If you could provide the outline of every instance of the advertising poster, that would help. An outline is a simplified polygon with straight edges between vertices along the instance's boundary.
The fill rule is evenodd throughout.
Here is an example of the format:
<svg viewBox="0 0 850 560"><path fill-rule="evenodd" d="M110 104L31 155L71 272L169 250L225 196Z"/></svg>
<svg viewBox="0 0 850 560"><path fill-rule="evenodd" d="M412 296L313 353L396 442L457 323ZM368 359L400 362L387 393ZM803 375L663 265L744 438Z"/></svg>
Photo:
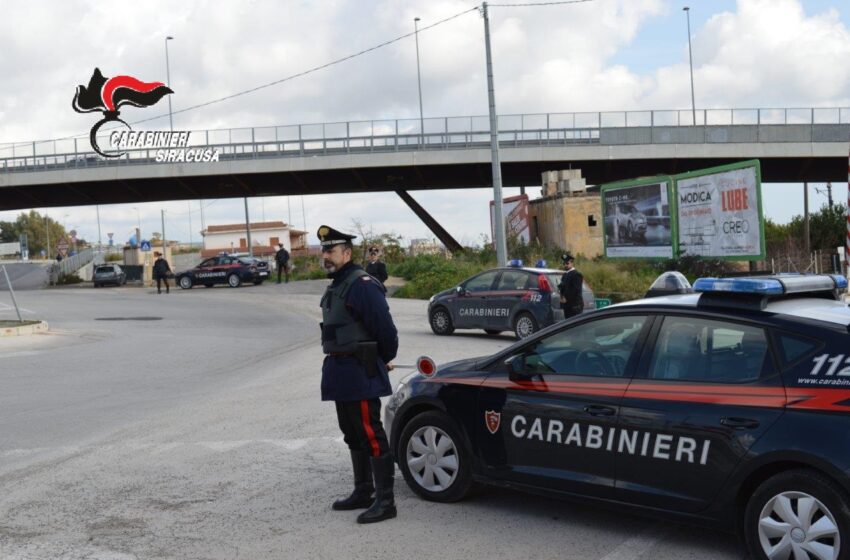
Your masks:
<svg viewBox="0 0 850 560"><path fill-rule="evenodd" d="M665 177L611 184L601 187L603 216L605 229L604 236L605 256L611 258L672 258L674 253L671 213L669 201L670 181Z"/></svg>
<svg viewBox="0 0 850 560"><path fill-rule="evenodd" d="M737 164L708 169L676 176L676 198L678 209L678 245L680 254L726 259L764 259L764 241L760 181L759 161L748 161Z"/></svg>
<svg viewBox="0 0 850 560"><path fill-rule="evenodd" d="M519 240L526 244L530 244L529 203L528 195L523 194L516 196L503 199L502 211L506 226L506 234L508 238L514 236ZM493 228L494 216L494 202L490 200L491 234L495 240L495 229Z"/></svg>

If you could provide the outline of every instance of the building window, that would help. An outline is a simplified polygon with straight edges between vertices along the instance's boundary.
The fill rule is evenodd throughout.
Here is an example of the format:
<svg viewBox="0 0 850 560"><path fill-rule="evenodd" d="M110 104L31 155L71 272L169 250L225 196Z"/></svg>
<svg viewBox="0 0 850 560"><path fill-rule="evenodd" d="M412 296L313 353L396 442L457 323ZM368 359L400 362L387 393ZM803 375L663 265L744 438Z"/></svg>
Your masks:
<svg viewBox="0 0 850 560"><path fill-rule="evenodd" d="M589 214L588 213L587 218L588 227L597 227L598 223L593 214Z"/></svg>

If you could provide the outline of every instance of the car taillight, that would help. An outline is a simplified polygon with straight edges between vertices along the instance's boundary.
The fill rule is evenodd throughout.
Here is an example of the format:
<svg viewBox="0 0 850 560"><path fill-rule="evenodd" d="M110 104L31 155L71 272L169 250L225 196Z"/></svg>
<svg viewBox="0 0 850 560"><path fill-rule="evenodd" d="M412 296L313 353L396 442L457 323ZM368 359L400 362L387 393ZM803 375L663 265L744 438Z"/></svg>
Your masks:
<svg viewBox="0 0 850 560"><path fill-rule="evenodd" d="M545 275L540 274L542 275L538 275L538 289L542 292L552 292L552 287Z"/></svg>

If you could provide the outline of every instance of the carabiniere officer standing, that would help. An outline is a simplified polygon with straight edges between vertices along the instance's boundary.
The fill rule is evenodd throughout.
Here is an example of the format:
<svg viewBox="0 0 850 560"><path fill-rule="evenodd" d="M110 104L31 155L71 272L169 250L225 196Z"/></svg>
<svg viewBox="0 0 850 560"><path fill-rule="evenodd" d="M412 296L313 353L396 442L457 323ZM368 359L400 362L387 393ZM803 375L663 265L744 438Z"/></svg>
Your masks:
<svg viewBox="0 0 850 560"><path fill-rule="evenodd" d="M392 393L388 373L398 350L398 334L389 311L383 286L352 261L353 248L351 240L356 237L323 225L317 232L321 242L323 265L332 281L321 300L323 320L321 327L324 358L321 387L322 399L335 401L339 425L350 451L354 477L354 492L349 496L333 503L333 510L369 508L358 516L357 523L373 523L397 516L393 493L394 464L380 417L380 398Z"/></svg>

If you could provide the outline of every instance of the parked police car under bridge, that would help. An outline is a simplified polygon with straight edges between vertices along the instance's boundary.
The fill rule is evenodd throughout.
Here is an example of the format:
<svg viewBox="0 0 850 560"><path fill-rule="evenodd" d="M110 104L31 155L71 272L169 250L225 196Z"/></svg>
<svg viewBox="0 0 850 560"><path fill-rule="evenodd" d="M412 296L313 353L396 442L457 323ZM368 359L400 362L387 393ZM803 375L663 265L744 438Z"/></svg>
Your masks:
<svg viewBox="0 0 850 560"><path fill-rule="evenodd" d="M226 284L230 287L238 287L245 282L249 282L259 286L269 275L268 264L256 258L224 254L213 257L207 258L194 268L175 274L175 281L183 289L189 289L196 285L203 285L207 287L212 287L216 284Z"/></svg>
<svg viewBox="0 0 850 560"><path fill-rule="evenodd" d="M448 502L464 498L474 481L558 495L588 498L627 508L637 508L741 532L754 558L850 559L850 309L835 296L848 282L841 276L781 275L773 277L697 280L694 294L665 296L617 305L556 324L494 355L450 363L437 369L429 359L420 359L420 371L403 379L384 409L391 445L408 486L425 499Z"/></svg>
<svg viewBox="0 0 850 560"><path fill-rule="evenodd" d="M482 329L489 334L497 334L503 331L512 331L521 339L529 336L540 329L564 319L557 288L564 271L545 268L545 261L538 261L539 267L523 267L521 260L512 260L511 266L484 271L462 282L457 286L430 297L428 312L429 323L434 333L440 335L451 335L456 328ZM585 281L582 292L585 310L595 309L594 294Z"/></svg>

